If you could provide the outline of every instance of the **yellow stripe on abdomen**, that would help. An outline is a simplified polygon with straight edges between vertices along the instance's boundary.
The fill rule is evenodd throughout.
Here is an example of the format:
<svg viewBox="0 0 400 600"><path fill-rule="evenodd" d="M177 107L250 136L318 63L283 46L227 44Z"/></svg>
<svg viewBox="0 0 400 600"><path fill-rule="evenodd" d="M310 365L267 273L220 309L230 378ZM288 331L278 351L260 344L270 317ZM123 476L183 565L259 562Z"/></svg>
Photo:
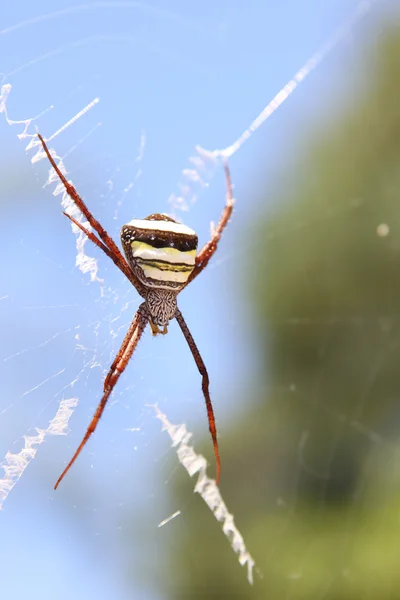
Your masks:
<svg viewBox="0 0 400 600"><path fill-rule="evenodd" d="M144 260L156 261L158 260L169 263L169 264L180 263L186 264L194 267L195 263L196 250L182 251L172 247L168 247L156 248L144 242L138 241L133 241L131 244L133 258Z"/></svg>

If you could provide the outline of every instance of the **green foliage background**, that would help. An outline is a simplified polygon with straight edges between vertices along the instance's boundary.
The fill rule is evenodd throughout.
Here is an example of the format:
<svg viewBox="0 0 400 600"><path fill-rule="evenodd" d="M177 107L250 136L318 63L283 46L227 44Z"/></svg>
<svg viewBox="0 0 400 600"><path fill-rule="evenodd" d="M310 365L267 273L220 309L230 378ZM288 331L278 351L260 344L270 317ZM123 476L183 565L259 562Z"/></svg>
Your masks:
<svg viewBox="0 0 400 600"><path fill-rule="evenodd" d="M333 116L318 123L303 141L295 166L285 173L273 190L261 191L263 204L271 205L248 233L253 242L248 302L261 358L260 380L240 391L249 409L223 441L224 470L221 489L262 575L250 589L217 523L213 520L200 499L195 500L189 516L180 526L175 548L166 563L165 576L173 599L251 598L260 599L367 599L400 598L400 163L400 29L394 26L380 39L372 39L365 56L365 80L352 83L342 109ZM177 488L177 504L184 504L190 490Z"/></svg>

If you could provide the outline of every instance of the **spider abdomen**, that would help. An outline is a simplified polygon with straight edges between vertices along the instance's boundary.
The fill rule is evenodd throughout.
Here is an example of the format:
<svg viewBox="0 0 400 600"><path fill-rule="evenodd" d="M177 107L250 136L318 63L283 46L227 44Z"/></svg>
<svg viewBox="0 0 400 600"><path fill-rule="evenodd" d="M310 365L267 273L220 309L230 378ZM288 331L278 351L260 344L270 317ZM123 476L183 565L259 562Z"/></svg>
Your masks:
<svg viewBox="0 0 400 600"><path fill-rule="evenodd" d="M135 274L144 286L154 288L160 288L178 292L185 286L195 266L195 259L198 241L196 233L188 227L175 221L166 215L160 214L155 214L143 219L135 219L122 227L121 234L122 245L128 262Z"/></svg>

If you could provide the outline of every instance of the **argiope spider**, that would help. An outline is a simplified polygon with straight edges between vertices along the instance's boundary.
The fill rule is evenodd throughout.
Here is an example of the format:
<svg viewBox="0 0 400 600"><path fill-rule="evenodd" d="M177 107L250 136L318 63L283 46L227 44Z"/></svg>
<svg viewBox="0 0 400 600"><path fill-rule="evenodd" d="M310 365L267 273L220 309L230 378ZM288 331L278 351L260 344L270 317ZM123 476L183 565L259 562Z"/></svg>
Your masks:
<svg viewBox="0 0 400 600"><path fill-rule="evenodd" d="M126 260L110 236L92 214L71 183L69 183L56 164L42 136L37 134L51 164L64 186L67 193L96 233L97 236L70 215L63 212L76 226L82 230L93 243L103 250L134 286L144 301L139 307L117 354L104 381L103 395L79 447L55 484L56 489L75 461L91 435L95 430L104 410L106 404L120 376L124 371L148 323L149 322L153 335L166 334L170 319L176 319L185 337L202 378L202 388L208 416L209 428L213 443L216 462L216 483L219 484L221 467L214 414L209 391L209 377L203 360L187 325L177 305L177 295L201 273L215 252L222 233L230 218L233 208L232 186L228 164L224 162L227 191L226 204L217 227L213 230L211 240L207 242L196 256L198 241L197 235L193 230L163 214L153 214L143 219L135 219L122 227L121 240Z"/></svg>

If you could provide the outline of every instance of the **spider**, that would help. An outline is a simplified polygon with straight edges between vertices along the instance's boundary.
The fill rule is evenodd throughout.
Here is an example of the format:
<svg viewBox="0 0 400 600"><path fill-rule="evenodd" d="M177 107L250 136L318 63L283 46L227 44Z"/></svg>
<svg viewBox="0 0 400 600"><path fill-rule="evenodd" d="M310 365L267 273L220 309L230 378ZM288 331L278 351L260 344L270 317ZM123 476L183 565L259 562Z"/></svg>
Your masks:
<svg viewBox="0 0 400 600"><path fill-rule="evenodd" d="M209 376L203 360L187 325L177 305L177 295L195 279L205 268L215 252L222 233L231 216L234 204L230 172L225 160L224 165L227 192L225 206L217 227L213 230L211 238L196 255L198 242L198 238L195 231L164 214L152 214L144 219L135 219L124 225L121 230L121 241L126 260L114 241L90 211L74 187L61 172L41 135L37 134L49 161L63 184L67 193L95 232L95 234L66 212L62 213L71 221L97 246L107 255L134 286L144 301L139 307L117 354L105 378L102 398L79 446L72 458L58 479L54 487L56 489L76 460L88 440L95 430L115 385L128 364L147 325L150 324L153 336L167 334L170 319L176 319L188 344L202 379L202 389L206 405L210 432L213 443L216 465L216 484L219 484L221 468L214 413L209 391Z"/></svg>

